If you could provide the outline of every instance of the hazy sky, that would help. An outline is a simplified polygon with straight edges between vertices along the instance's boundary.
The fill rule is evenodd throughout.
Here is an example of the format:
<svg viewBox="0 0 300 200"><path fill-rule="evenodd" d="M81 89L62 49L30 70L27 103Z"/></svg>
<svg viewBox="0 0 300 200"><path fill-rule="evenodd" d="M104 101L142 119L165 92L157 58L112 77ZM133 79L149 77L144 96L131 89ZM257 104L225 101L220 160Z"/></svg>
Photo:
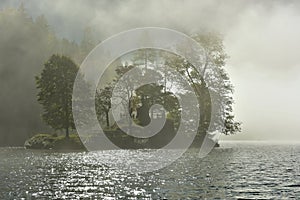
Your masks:
<svg viewBox="0 0 300 200"><path fill-rule="evenodd" d="M180 0L176 1L172 0L126 0L122 1L112 0L102 1L66 0L62 1L38 0L24 1L24 6L33 17L44 14L52 27L59 36L74 40L78 40L82 35L82 31L87 25L93 28L102 40L115 33L132 28L147 26L156 26L196 32L200 30L208 30L217 31L223 34L226 50L230 56L227 68L235 88L235 111L238 119L243 122L243 132L235 136L225 138L230 139L300 140L300 91L300 1L262 1L254 0L250 1L234 0L224 1L220 0L194 1ZM0 9L9 6L16 7L23 1L0 1Z"/></svg>

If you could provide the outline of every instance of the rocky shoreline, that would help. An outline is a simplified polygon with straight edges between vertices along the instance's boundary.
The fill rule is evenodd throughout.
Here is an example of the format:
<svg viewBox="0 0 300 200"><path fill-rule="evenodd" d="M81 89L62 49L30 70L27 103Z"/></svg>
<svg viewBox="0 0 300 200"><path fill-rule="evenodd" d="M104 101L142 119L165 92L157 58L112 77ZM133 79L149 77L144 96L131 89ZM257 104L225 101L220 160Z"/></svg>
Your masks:
<svg viewBox="0 0 300 200"><path fill-rule="evenodd" d="M84 145L81 141L79 136L76 134L72 134L67 138L61 134L60 136L48 134L38 134L25 141L24 147L27 149L42 149L65 150L81 150L85 151L86 149ZM118 131L106 131L106 136L116 145L123 149L158 149L162 147L174 137L168 138L170 137L154 137L148 140L142 142L131 136L126 135L126 134L119 130ZM200 147L202 139L198 140L198 142L192 144L191 147ZM215 143L215 147L219 147L219 143Z"/></svg>
<svg viewBox="0 0 300 200"><path fill-rule="evenodd" d="M85 150L85 148L77 134L71 134L68 139L64 136L60 136L48 134L38 134L25 141L24 147L27 149L45 149L64 150Z"/></svg>

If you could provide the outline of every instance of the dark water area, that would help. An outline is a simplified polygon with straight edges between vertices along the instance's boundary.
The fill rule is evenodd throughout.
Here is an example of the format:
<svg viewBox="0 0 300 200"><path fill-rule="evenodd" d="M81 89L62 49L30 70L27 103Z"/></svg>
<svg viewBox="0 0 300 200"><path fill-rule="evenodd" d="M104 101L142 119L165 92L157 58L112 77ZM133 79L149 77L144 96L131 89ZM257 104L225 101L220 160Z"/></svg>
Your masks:
<svg viewBox="0 0 300 200"><path fill-rule="evenodd" d="M275 144L247 142L222 142L221 147L213 150L206 158L199 159L196 149L191 150L171 165L158 171L142 174L133 174L123 170L117 163L129 161L128 155L139 155L141 151L152 151L150 150L125 150L94 152L59 152L26 150L21 148L0 148L0 199L294 199L300 199L300 144Z"/></svg>

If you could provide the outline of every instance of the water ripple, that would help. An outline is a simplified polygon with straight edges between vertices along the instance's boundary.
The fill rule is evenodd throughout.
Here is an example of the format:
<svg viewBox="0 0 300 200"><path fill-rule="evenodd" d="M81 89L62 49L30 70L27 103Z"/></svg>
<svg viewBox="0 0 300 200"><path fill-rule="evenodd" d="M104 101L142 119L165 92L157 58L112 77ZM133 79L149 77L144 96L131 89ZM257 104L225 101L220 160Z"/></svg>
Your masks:
<svg viewBox="0 0 300 200"><path fill-rule="evenodd" d="M135 174L129 173L123 168L129 164L133 166L140 153L152 150L128 150L93 152L77 152L69 153L65 152L33 151L15 148L0 148L0 155L0 199L132 199L250 199L281 199L296 198L300 196L300 175L299 171L300 145L266 145L239 143L226 143L214 150L208 156L201 160L197 156L197 150L189 150L184 156L168 167L158 171L145 174Z"/></svg>

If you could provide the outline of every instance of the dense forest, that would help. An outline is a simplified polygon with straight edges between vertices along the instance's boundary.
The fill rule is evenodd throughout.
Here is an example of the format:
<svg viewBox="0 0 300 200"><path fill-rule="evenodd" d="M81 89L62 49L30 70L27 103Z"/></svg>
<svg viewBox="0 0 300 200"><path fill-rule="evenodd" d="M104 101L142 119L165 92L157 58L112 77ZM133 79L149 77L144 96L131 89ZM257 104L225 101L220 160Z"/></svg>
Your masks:
<svg viewBox="0 0 300 200"><path fill-rule="evenodd" d="M79 42L70 41L64 38L58 38L46 21L45 16L40 16L34 19L27 14L22 4L18 9L8 9L0 10L0 65L0 86L1 90L0 107L0 146L18 146L23 145L26 139L38 132L44 132L50 129L42 122L41 115L41 108L37 101L37 92L34 77L41 73L45 61L53 54L62 54L71 57L74 62L79 65L89 52L95 45L96 41L92 37L90 28L85 28L83 39Z"/></svg>

